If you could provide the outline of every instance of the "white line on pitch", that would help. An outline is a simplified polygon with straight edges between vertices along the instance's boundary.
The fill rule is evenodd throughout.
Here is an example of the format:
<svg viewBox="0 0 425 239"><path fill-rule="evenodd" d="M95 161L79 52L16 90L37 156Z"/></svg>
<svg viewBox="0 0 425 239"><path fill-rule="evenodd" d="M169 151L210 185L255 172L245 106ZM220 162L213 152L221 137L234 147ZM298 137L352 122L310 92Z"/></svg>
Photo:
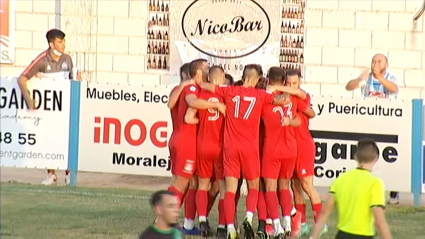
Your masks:
<svg viewBox="0 0 425 239"><path fill-rule="evenodd" d="M58 194L64 194L81 195L85 196L102 197L117 198L136 199L140 199L147 200L151 198L148 196L129 195L115 194L94 193L87 192L69 191L46 190L42 189L8 189L3 192L3 193L7 193L9 191L20 192L37 193Z"/></svg>

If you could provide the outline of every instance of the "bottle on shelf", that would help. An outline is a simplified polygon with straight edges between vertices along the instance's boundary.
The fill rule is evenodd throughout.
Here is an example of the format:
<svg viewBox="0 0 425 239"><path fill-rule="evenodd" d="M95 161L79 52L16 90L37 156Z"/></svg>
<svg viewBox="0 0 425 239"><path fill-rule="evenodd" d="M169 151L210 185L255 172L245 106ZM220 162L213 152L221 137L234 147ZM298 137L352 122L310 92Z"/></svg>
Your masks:
<svg viewBox="0 0 425 239"><path fill-rule="evenodd" d="M279 56L279 62L283 62L283 51L281 48Z"/></svg>
<svg viewBox="0 0 425 239"><path fill-rule="evenodd" d="M163 69L167 69L167 63L165 55L163 58L163 63L162 67Z"/></svg>
<svg viewBox="0 0 425 239"><path fill-rule="evenodd" d="M164 1L162 1L161 8L161 12L164 12L165 8L164 3Z"/></svg>
<svg viewBox="0 0 425 239"><path fill-rule="evenodd" d="M301 36L300 47L300 48L304 48L304 41L303 36Z"/></svg>
<svg viewBox="0 0 425 239"><path fill-rule="evenodd" d="M150 0L149 3L149 8L148 6L149 11L152 11L152 0Z"/></svg>
<svg viewBox="0 0 425 239"><path fill-rule="evenodd" d="M168 42L167 42L165 50L165 54L168 55L169 53L169 46Z"/></svg>
<svg viewBox="0 0 425 239"><path fill-rule="evenodd" d="M162 68L162 63L161 56L159 56L158 59L158 67L159 69Z"/></svg>
<svg viewBox="0 0 425 239"><path fill-rule="evenodd" d="M150 42L148 42L147 47L147 54L150 54L151 53L151 49Z"/></svg>
<svg viewBox="0 0 425 239"><path fill-rule="evenodd" d="M164 38L164 40L168 40L168 31L165 31Z"/></svg>
<svg viewBox="0 0 425 239"><path fill-rule="evenodd" d="M157 67L156 62L156 58L154 55L153 58L151 66L152 69L156 69Z"/></svg>
<svg viewBox="0 0 425 239"><path fill-rule="evenodd" d="M292 43L291 47L294 48L298 47L297 46L297 44L295 38L294 38L292 42Z"/></svg>
<svg viewBox="0 0 425 239"><path fill-rule="evenodd" d="M300 62L302 65L304 62L304 56L302 52L300 55L299 63Z"/></svg>
<svg viewBox="0 0 425 239"><path fill-rule="evenodd" d="M162 17L159 17L158 25L161 26L163 25Z"/></svg>
<svg viewBox="0 0 425 239"><path fill-rule="evenodd" d="M167 2L165 9L165 12L169 12L169 7Z"/></svg>
<svg viewBox="0 0 425 239"><path fill-rule="evenodd" d="M151 56L148 56L147 67L147 69L150 69L151 65Z"/></svg>
<svg viewBox="0 0 425 239"><path fill-rule="evenodd" d="M160 7L159 2L158 0L156 7L156 11L159 12L160 11Z"/></svg>
<svg viewBox="0 0 425 239"><path fill-rule="evenodd" d="M157 44L155 41L154 45L153 54L157 54L158 52Z"/></svg>
<svg viewBox="0 0 425 239"><path fill-rule="evenodd" d="M162 43L160 42L158 46L158 54L163 54L162 49Z"/></svg>
<svg viewBox="0 0 425 239"><path fill-rule="evenodd" d="M304 21L301 21L300 28L300 33L303 34L304 32Z"/></svg>
<svg viewBox="0 0 425 239"><path fill-rule="evenodd" d="M160 40L162 40L162 36L161 31L158 31L157 39Z"/></svg>
<svg viewBox="0 0 425 239"><path fill-rule="evenodd" d="M296 33L298 34L302 33L300 31L300 24L298 21L296 28Z"/></svg>
<svg viewBox="0 0 425 239"><path fill-rule="evenodd" d="M162 45L162 49L161 50L162 54L169 54L167 53L166 52L165 43Z"/></svg>

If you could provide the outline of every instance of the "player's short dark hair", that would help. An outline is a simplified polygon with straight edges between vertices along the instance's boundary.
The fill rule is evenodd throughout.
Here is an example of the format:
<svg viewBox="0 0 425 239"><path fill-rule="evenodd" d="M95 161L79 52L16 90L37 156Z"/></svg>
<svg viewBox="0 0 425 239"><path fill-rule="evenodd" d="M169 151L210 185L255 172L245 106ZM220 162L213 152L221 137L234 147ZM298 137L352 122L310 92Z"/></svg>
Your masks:
<svg viewBox="0 0 425 239"><path fill-rule="evenodd" d="M269 79L265 77L261 77L257 84L256 83L256 87L254 88L265 89L266 89L269 82Z"/></svg>
<svg viewBox="0 0 425 239"><path fill-rule="evenodd" d="M195 77L197 70L200 70L202 66L203 63L208 61L204 59L197 59L190 62L189 69L189 74L192 78Z"/></svg>
<svg viewBox="0 0 425 239"><path fill-rule="evenodd" d="M229 85L233 85L234 83L234 79L231 75L226 73L225 75L225 79L229 80Z"/></svg>
<svg viewBox="0 0 425 239"><path fill-rule="evenodd" d="M373 139L362 139L358 141L357 146L356 158L359 163L369 163L375 160L379 155L379 149L376 143Z"/></svg>
<svg viewBox="0 0 425 239"><path fill-rule="evenodd" d="M243 71L243 78L247 77L247 72L252 71L250 70L254 70L257 73L259 77L262 76L262 67L260 65L256 64L249 64L247 65L246 65Z"/></svg>
<svg viewBox="0 0 425 239"><path fill-rule="evenodd" d="M56 29L53 29L49 30L46 34L46 38L48 42L49 43L50 43L57 39L64 39L65 37L65 33L63 31Z"/></svg>
<svg viewBox="0 0 425 239"><path fill-rule="evenodd" d="M176 195L172 192L164 190L159 190L161 191L156 191L156 192L152 194L150 202L153 207L158 206L162 201L163 197L167 195L171 196L175 196Z"/></svg>
<svg viewBox="0 0 425 239"><path fill-rule="evenodd" d="M219 65L215 65L211 67L209 71L209 73L213 73L219 71L224 73L224 69L220 66Z"/></svg>
<svg viewBox="0 0 425 239"><path fill-rule="evenodd" d="M184 73L188 75L189 75L189 67L190 63L187 63L183 64L180 68L180 78L182 82L183 80L183 73Z"/></svg>
<svg viewBox="0 0 425 239"><path fill-rule="evenodd" d="M285 70L279 67L271 67L268 72L268 77L270 82L273 83L284 83L284 82L286 78L286 74Z"/></svg>
<svg viewBox="0 0 425 239"><path fill-rule="evenodd" d="M302 75L300 71L298 70L287 70L286 73L286 77L293 76L299 76L297 77L302 78Z"/></svg>
<svg viewBox="0 0 425 239"><path fill-rule="evenodd" d="M239 86L243 85L243 80L238 80L240 81L236 81L234 84L234 86Z"/></svg>

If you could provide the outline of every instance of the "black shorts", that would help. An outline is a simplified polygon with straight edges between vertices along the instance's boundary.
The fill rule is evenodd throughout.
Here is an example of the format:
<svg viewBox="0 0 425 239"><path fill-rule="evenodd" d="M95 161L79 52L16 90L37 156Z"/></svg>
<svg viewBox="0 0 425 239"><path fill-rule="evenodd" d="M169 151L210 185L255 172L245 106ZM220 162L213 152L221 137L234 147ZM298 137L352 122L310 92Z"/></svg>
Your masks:
<svg viewBox="0 0 425 239"><path fill-rule="evenodd" d="M338 231L337 236L336 234L336 239L372 239L375 237L371 236L367 236L352 234L341 231Z"/></svg>

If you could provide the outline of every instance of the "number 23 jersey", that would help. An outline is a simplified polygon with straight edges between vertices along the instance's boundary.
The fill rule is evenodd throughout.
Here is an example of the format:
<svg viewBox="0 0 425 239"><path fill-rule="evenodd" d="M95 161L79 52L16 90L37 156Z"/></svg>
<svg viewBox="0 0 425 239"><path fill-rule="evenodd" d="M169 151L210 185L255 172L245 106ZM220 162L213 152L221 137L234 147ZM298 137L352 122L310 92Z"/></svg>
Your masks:
<svg viewBox="0 0 425 239"><path fill-rule="evenodd" d="M251 87L246 88L242 86L216 86L215 93L223 98L226 105L226 114L224 136L224 148L239 149L259 150L259 128L262 109L265 104L270 104L273 102L274 96L270 93L264 90L258 89Z"/></svg>

